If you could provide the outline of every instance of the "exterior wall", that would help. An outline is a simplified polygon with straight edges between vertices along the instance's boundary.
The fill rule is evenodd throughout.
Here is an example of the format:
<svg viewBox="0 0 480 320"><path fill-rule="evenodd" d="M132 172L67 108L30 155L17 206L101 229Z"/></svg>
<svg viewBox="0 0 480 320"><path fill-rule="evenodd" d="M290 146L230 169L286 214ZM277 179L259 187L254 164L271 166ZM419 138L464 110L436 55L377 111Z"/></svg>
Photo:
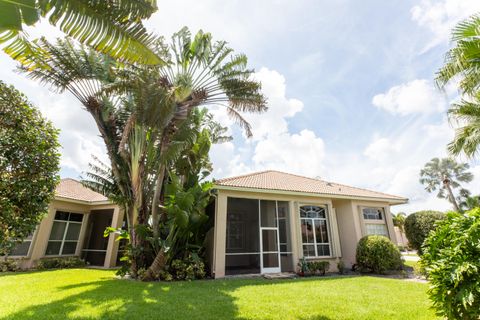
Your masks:
<svg viewBox="0 0 480 320"><path fill-rule="evenodd" d="M52 200L49 206L47 215L38 226L34 234L27 256L19 257L11 257L19 260L19 267L26 269L35 267L40 259L45 257L45 254L56 211L64 211L84 214L77 247L74 256L80 256L84 244L86 228L91 210L102 209L114 209L112 224L113 227L120 227L123 220L123 212L116 206L112 204L100 205L93 205L72 201L58 200ZM115 240L116 235L110 235L104 267L111 267L115 266L116 257L118 249L118 241ZM62 257L60 256L47 256L50 257Z"/></svg>
<svg viewBox="0 0 480 320"><path fill-rule="evenodd" d="M302 205L322 205L327 206L329 217L329 229L332 239L332 258L323 258L320 260L327 260L331 262L330 271L336 271L336 263L341 255L342 249L340 245L339 231L338 229L336 211L333 207L331 199L318 197L289 195L284 194L260 192L253 192L218 190L216 208L214 238L214 261L212 270L215 278L221 278L225 276L226 229L227 223L226 219L227 215L227 201L228 197L268 200L289 201L289 211L291 224L292 258L295 267L299 259L303 257L299 208ZM315 261L321 259L311 259Z"/></svg>
<svg viewBox="0 0 480 320"><path fill-rule="evenodd" d="M212 271L215 278L221 278L225 276L225 270L227 199L231 197L267 200L288 201L291 225L292 256L294 267L303 255L299 209L300 205L327 205L329 217L329 229L332 241L332 256L328 258L306 258L313 260L322 260L330 262L330 271L337 271L337 262L342 259L348 269L355 263L356 248L358 241L366 234L361 207L374 207L383 208L385 215L385 220L390 240L396 243L396 238L390 211L390 203L378 201L363 201L348 199L333 199L303 195L293 195L276 193L237 191L220 189L217 196L214 235L214 253Z"/></svg>

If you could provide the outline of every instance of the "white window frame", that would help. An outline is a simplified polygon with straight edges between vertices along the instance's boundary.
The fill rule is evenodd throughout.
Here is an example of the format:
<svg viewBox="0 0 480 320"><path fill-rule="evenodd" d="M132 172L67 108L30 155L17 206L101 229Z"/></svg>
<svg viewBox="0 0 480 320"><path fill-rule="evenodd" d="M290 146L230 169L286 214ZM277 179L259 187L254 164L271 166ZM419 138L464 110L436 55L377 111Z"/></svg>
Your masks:
<svg viewBox="0 0 480 320"><path fill-rule="evenodd" d="M307 259L330 258L333 257L332 246L332 235L329 218L329 214L328 205L310 204L301 203L298 207L298 216L300 220L300 229L301 247L301 251L304 258ZM304 243L303 240L302 229L301 231L302 225L302 220L311 220L313 228L313 237L314 243L313 243L315 251L315 256L304 256L304 245L312 245L312 243ZM329 243L317 243L316 237L315 224L315 220L323 220L326 222L326 226L328 235ZM303 206L308 206L324 208L325 212L325 218L305 218L301 217L301 207L305 207ZM330 255L322 256L318 255L318 250L317 245L325 245L328 244L329 248Z"/></svg>
<svg viewBox="0 0 480 320"><path fill-rule="evenodd" d="M81 236L83 224L85 220L85 215L84 213L68 211L64 210L55 210L55 216L59 212L65 212L71 214L82 214L82 221L59 220L53 219L51 227L49 236L47 241L47 245L45 248L45 252L44 256L47 257L75 256L79 245ZM54 222L58 222L67 223L61 240L50 240L51 233L53 229ZM76 224L80 225L80 229L79 234L77 240L66 240L66 237L70 224ZM60 248L58 254L47 254L48 244L51 242L61 242ZM75 251L73 254L62 254L65 243L71 243L76 242L77 243Z"/></svg>
<svg viewBox="0 0 480 320"><path fill-rule="evenodd" d="M384 207L367 206L364 206L360 207L360 213L363 223L364 236L371 235L381 235L386 237L390 239L390 237L388 225L386 219L386 211ZM366 209L371 209L380 210L382 217L381 219L366 219L365 220L363 211ZM385 234L369 234L367 231L367 225L383 225L385 228Z"/></svg>

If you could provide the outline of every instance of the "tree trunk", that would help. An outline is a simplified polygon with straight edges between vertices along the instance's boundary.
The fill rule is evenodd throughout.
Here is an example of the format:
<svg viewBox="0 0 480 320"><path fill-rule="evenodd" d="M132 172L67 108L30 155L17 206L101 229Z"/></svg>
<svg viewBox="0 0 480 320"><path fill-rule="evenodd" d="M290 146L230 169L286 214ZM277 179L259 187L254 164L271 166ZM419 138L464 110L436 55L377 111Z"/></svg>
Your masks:
<svg viewBox="0 0 480 320"><path fill-rule="evenodd" d="M158 276L160 272L164 268L166 260L165 253L162 247L157 254L154 260L151 265L147 270L145 276L142 280L145 281L152 281L158 278Z"/></svg>
<svg viewBox="0 0 480 320"><path fill-rule="evenodd" d="M166 169L164 164L163 163L160 167L159 172L155 186L154 195L152 203L152 225L153 235L155 239L158 239L159 235L159 206L160 196L162 189L165 176L165 171Z"/></svg>
<svg viewBox="0 0 480 320"><path fill-rule="evenodd" d="M444 185L448 192L450 201L453 205L456 212L460 212L460 210L456 200L454 196L450 185L450 181L448 177L444 177L443 182Z"/></svg>

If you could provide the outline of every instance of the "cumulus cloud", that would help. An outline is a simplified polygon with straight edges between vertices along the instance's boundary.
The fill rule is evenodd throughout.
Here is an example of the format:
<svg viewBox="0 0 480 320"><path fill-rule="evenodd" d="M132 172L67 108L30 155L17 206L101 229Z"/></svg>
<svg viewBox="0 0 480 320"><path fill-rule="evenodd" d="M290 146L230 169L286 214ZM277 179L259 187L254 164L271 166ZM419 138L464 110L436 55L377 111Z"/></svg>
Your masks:
<svg viewBox="0 0 480 320"><path fill-rule="evenodd" d="M387 92L375 95L372 100L373 105L380 109L385 110L393 114L397 114L403 116L416 113L426 113L442 112L446 109L447 103L446 98L439 92L435 88L430 82L424 79L416 79L407 83L398 85L390 88Z"/></svg>
<svg viewBox="0 0 480 320"><path fill-rule="evenodd" d="M451 34L451 30L457 23L475 13L480 12L480 2L476 0L444 0L440 1L434 0L422 0L421 3L411 8L411 18L421 26L427 28L432 32L433 36L432 40L428 43L422 51L425 52L439 44L448 42Z"/></svg>
<svg viewBox="0 0 480 320"><path fill-rule="evenodd" d="M214 174L216 178L234 175L256 170L274 169L312 176L318 175L322 172L325 153L324 141L311 130L305 129L297 133L289 132L288 121L303 109L303 103L297 99L286 97L286 78L278 72L267 68L261 68L255 75L256 79L262 83L262 90L268 100L268 111L261 114L246 114L245 118L252 126L253 138L247 139L243 138L244 147L236 147L240 142L214 146L211 153L212 160L214 164ZM216 119L226 119L221 109L215 111Z"/></svg>

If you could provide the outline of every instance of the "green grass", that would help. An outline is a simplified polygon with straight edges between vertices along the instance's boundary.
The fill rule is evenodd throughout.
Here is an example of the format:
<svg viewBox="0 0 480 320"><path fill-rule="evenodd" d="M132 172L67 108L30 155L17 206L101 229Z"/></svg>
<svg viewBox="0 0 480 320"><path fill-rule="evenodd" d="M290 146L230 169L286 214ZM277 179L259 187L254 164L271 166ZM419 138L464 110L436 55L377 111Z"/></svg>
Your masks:
<svg viewBox="0 0 480 320"><path fill-rule="evenodd" d="M419 264L419 261L404 261L404 265L414 268Z"/></svg>
<svg viewBox="0 0 480 320"><path fill-rule="evenodd" d="M64 270L5 274L0 276L0 319L205 319L400 319L434 319L434 312L428 308L430 304L426 294L427 285L409 281L364 276L354 277L335 277L282 280L246 279L211 280L188 282L160 283L146 283L115 279L113 271L86 269Z"/></svg>

